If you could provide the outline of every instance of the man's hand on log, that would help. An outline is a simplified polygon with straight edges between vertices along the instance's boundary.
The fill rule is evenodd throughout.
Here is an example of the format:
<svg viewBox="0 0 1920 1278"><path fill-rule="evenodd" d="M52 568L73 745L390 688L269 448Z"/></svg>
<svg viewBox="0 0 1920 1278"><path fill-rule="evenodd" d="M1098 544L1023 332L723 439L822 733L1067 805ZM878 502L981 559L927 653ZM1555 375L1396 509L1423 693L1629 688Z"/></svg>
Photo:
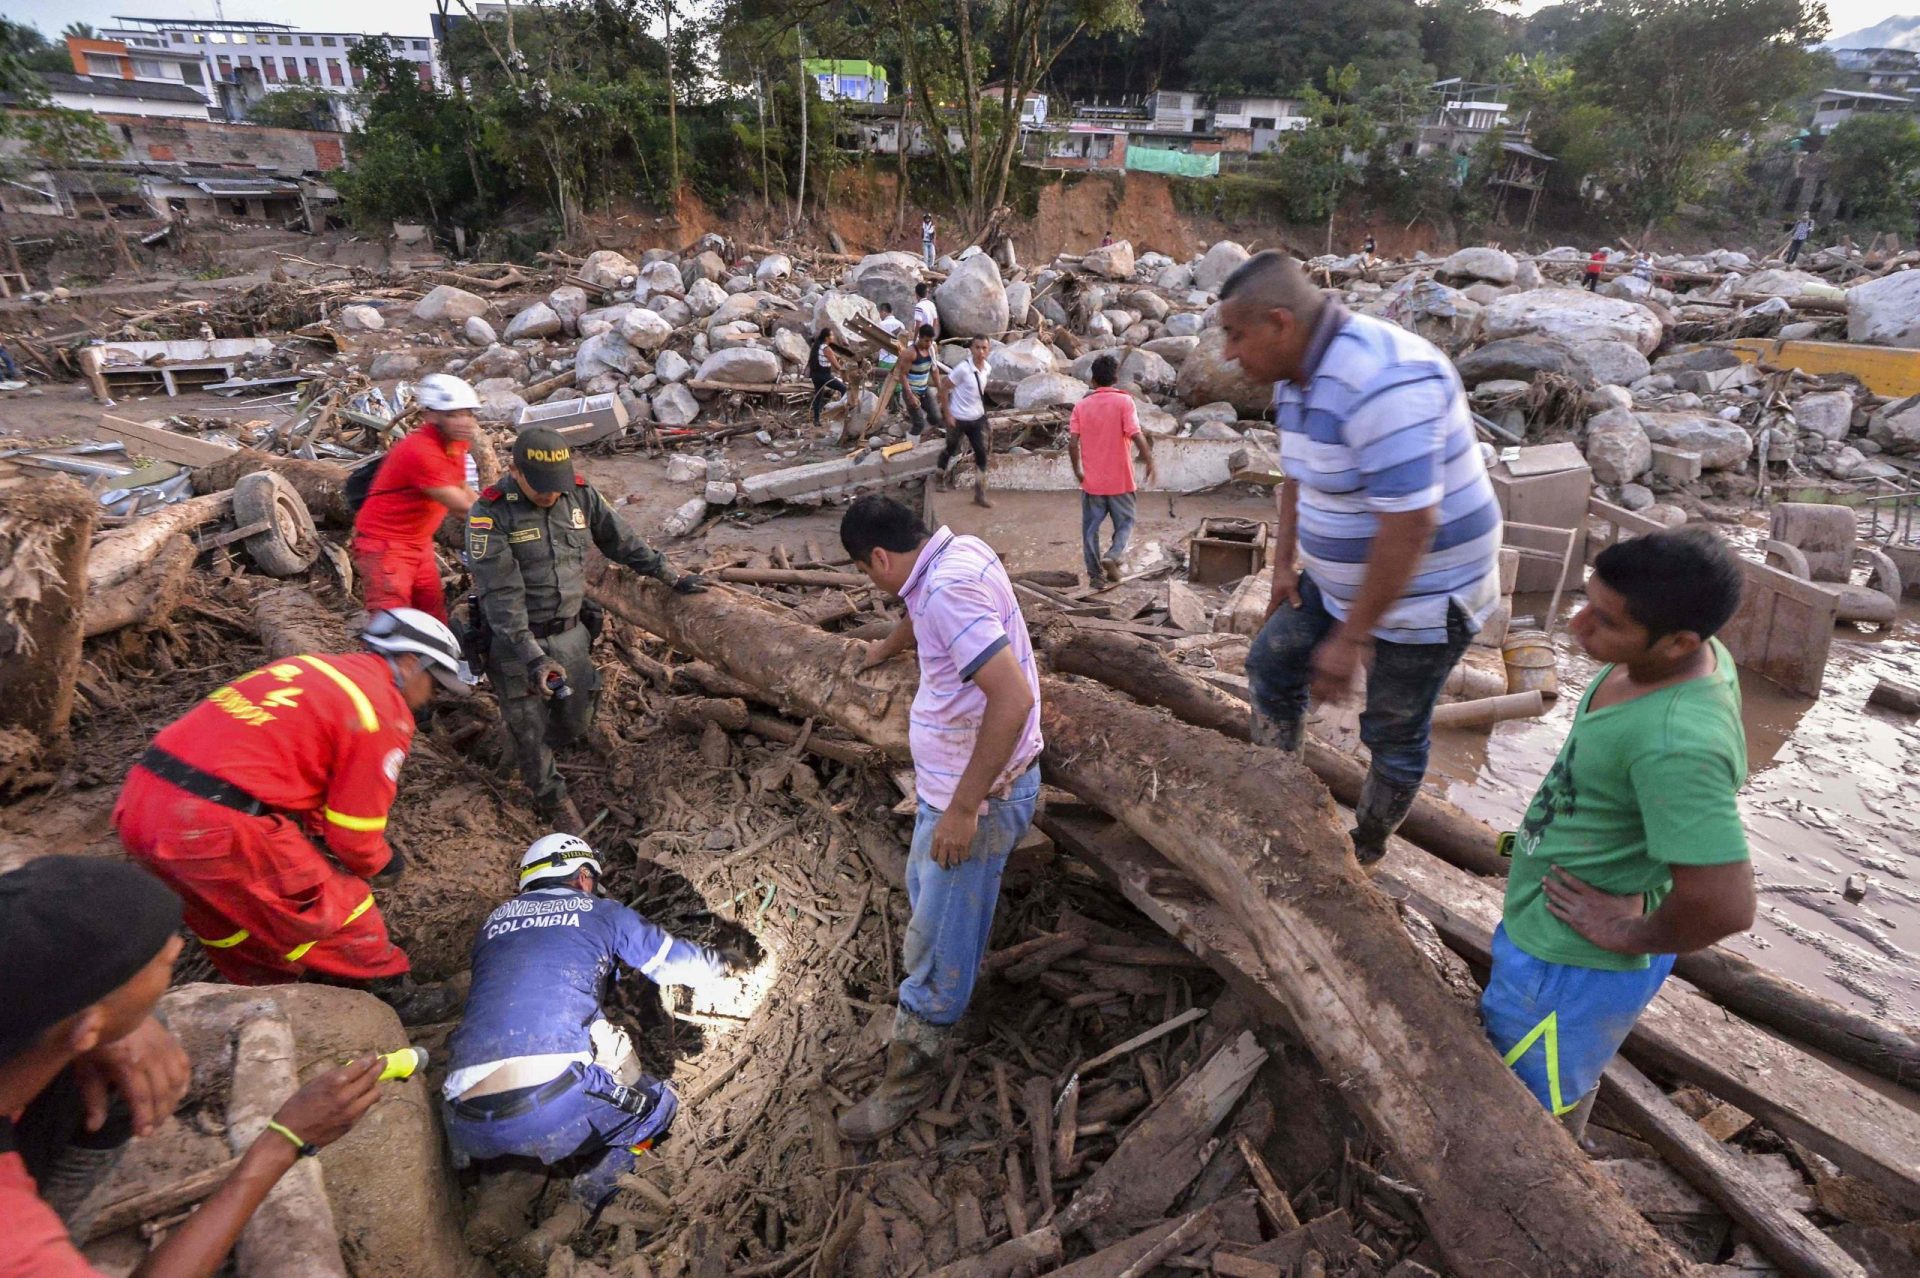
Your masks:
<svg viewBox="0 0 1920 1278"><path fill-rule="evenodd" d="M936 864L945 869L951 869L963 864L970 859L979 819L977 810L963 810L959 804L949 806L935 827L930 855Z"/></svg>
<svg viewBox="0 0 1920 1278"><path fill-rule="evenodd" d="M1635 936L1644 916L1644 896L1639 893L1616 895L1588 885L1556 865L1548 872L1542 883L1549 911L1581 936L1602 949L1623 954L1641 954L1646 952Z"/></svg>
<svg viewBox="0 0 1920 1278"><path fill-rule="evenodd" d="M108 1117L110 1092L117 1092L128 1107L135 1136L147 1137L172 1113L187 1093L191 1075L190 1061L170 1031L151 1015L136 1030L117 1041L98 1047L75 1060L73 1067L84 1105L86 1131L99 1131Z"/></svg>

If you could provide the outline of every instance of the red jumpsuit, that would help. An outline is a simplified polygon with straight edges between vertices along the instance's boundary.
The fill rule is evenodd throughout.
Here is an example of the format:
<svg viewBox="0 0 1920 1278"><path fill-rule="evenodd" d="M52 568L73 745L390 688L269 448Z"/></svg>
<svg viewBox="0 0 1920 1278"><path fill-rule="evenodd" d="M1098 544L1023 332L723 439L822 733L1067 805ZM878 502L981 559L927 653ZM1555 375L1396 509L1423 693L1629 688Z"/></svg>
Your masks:
<svg viewBox="0 0 1920 1278"><path fill-rule="evenodd" d="M250 795L274 811L255 816L199 795L136 765L112 814L124 847L183 897L187 922L220 972L239 985L295 981L306 971L361 981L407 973L407 956L392 943L366 880L392 858L383 832L416 725L385 658L374 653L288 657L251 672L222 687L154 738L155 748Z"/></svg>
<svg viewBox="0 0 1920 1278"><path fill-rule="evenodd" d="M432 542L448 510L426 492L433 488L465 488L467 443L448 440L429 422L407 435L389 451L373 478L370 493L355 518L351 554L369 612L399 607L415 607L445 622L449 616Z"/></svg>

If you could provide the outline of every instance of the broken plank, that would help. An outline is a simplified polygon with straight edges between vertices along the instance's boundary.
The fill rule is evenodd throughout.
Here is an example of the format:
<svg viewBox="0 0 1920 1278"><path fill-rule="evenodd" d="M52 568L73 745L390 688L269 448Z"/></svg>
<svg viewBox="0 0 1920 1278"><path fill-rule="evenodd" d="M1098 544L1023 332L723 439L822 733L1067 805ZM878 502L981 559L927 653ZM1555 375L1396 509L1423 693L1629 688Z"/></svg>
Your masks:
<svg viewBox="0 0 1920 1278"><path fill-rule="evenodd" d="M843 589L867 587L873 584L864 575L857 573L839 573L815 570L782 569L727 568L712 575L722 582L735 584L825 587Z"/></svg>
<svg viewBox="0 0 1920 1278"><path fill-rule="evenodd" d="M1084 1063L1075 1072L1082 1075L1089 1073L1207 1015L1208 1009L1200 1006L1182 1012L1166 1021L1113 1047Z"/></svg>
<svg viewBox="0 0 1920 1278"><path fill-rule="evenodd" d="M1607 1066L1602 1082L1606 1102L1629 1120L1637 1134L1655 1148L1693 1187L1714 1201L1750 1235L1759 1247L1794 1278L1866 1278L1862 1266L1750 1173L1741 1161L1743 1156L1720 1145L1629 1062L1617 1058Z"/></svg>
<svg viewBox="0 0 1920 1278"><path fill-rule="evenodd" d="M1107 1246L1164 1214L1205 1165L1211 1134L1226 1118L1268 1056L1249 1032L1242 1032L1167 1093L1140 1120L1079 1192L1086 1195L1106 1190L1113 1195L1112 1205L1088 1223L1088 1234L1096 1242Z"/></svg>
<svg viewBox="0 0 1920 1278"><path fill-rule="evenodd" d="M239 446L205 440L150 423L135 422L112 414L103 414L95 433L106 438L120 441L135 455L197 468L219 464L239 451Z"/></svg>

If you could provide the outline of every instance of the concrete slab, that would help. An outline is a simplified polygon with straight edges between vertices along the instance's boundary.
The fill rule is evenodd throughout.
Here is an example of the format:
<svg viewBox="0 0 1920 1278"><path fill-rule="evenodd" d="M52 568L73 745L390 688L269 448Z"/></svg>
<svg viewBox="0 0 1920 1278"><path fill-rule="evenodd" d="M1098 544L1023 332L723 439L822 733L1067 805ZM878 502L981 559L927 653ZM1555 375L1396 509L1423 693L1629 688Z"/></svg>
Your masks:
<svg viewBox="0 0 1920 1278"><path fill-rule="evenodd" d="M779 501L818 501L886 487L933 474L944 448L943 441L929 441L890 458L877 451L856 457L803 465L747 477L740 482L740 500L747 505ZM997 467L994 483L1001 484ZM1067 465L1062 453L1061 466Z"/></svg>
<svg viewBox="0 0 1920 1278"><path fill-rule="evenodd" d="M615 393L527 406L522 409L515 424L518 431L538 425L553 429L575 445L583 445L621 434L628 424L628 411Z"/></svg>
<svg viewBox="0 0 1920 1278"><path fill-rule="evenodd" d="M1161 437L1152 442L1162 490L1179 493L1196 492L1224 485L1233 479L1233 458L1250 450L1245 440L1208 440ZM1074 491L1080 488L1064 451L1028 453L994 457L991 479L992 487L1014 491Z"/></svg>
<svg viewBox="0 0 1920 1278"><path fill-rule="evenodd" d="M1652 444L1652 474L1676 485L1698 481L1702 472L1702 456L1696 451L1680 449L1668 445Z"/></svg>

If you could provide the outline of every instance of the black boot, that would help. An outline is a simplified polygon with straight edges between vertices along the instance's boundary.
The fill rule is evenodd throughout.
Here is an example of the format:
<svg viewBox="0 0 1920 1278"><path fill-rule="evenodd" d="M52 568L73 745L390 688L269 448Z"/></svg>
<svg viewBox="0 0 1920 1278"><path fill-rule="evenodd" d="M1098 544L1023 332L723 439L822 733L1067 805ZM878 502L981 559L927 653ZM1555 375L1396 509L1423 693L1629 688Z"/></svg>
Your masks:
<svg viewBox="0 0 1920 1278"><path fill-rule="evenodd" d="M1419 784L1403 785L1386 779L1370 767L1355 808L1356 824L1350 833L1356 858L1363 868L1371 868L1384 857L1388 839L1405 818L1419 792Z"/></svg>
<svg viewBox="0 0 1920 1278"><path fill-rule="evenodd" d="M1299 717L1286 721L1276 720L1255 708L1251 710L1250 739L1254 744L1271 747L1298 757L1303 753L1304 733L1304 717Z"/></svg>
<svg viewBox="0 0 1920 1278"><path fill-rule="evenodd" d="M441 1023L457 1019L463 1010L465 996L470 985L470 977L463 974L445 982L417 983L409 976L383 978L369 982L365 989L393 1008L404 1026L412 1026Z"/></svg>

